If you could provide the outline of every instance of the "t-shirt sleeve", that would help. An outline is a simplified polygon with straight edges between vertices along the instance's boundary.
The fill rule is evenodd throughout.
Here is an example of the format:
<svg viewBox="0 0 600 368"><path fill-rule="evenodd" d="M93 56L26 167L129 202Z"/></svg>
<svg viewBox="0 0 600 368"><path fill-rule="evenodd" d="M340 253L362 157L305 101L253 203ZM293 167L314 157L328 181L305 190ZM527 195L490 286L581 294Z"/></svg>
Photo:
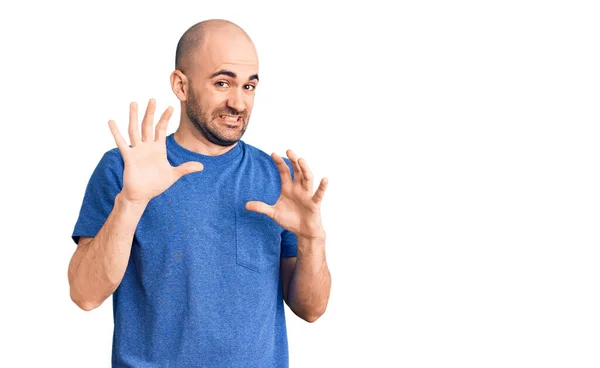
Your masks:
<svg viewBox="0 0 600 368"><path fill-rule="evenodd" d="M281 250L281 257L297 257L297 242L296 235L289 231L284 229L281 236L282 237Z"/></svg>
<svg viewBox="0 0 600 368"><path fill-rule="evenodd" d="M72 234L73 241L77 244L81 236L92 237L96 236L98 232L104 224L113 208L116 195L121 192L124 166L123 160L119 151L116 148L105 153L97 165L91 176L87 185L79 215Z"/></svg>
<svg viewBox="0 0 600 368"><path fill-rule="evenodd" d="M281 236L282 237L281 250L281 257L297 257L297 240L296 235L292 232L284 229ZM294 179L294 170L289 159L284 157L283 158L290 170L292 179Z"/></svg>

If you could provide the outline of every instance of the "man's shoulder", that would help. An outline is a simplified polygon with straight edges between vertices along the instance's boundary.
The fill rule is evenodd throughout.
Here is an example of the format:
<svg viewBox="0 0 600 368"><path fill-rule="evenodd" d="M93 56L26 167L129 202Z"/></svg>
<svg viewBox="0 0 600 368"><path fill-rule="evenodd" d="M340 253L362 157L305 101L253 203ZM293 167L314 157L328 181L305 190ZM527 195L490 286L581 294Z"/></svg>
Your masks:
<svg viewBox="0 0 600 368"><path fill-rule="evenodd" d="M116 160L117 159L123 160L122 155L118 147L114 147L104 152L104 155Z"/></svg>
<svg viewBox="0 0 600 368"><path fill-rule="evenodd" d="M252 156L253 158L266 159L270 159L270 155L263 150L245 141L241 140L240 141L240 142L248 155Z"/></svg>
<svg viewBox="0 0 600 368"><path fill-rule="evenodd" d="M275 169L276 165L272 158L271 154L263 150L244 141L240 141L244 146L247 153L249 155L254 159L258 159L272 164ZM277 154L282 157L288 166L291 168L291 163L289 159L283 154Z"/></svg>
<svg viewBox="0 0 600 368"><path fill-rule="evenodd" d="M121 177L124 169L124 160L119 150L116 146L115 148L109 149L103 152L101 157L97 163L94 172L95 176L119 178Z"/></svg>
<svg viewBox="0 0 600 368"><path fill-rule="evenodd" d="M102 156L99 163L109 167L121 167L124 165L124 161L120 150L116 147L105 151Z"/></svg>

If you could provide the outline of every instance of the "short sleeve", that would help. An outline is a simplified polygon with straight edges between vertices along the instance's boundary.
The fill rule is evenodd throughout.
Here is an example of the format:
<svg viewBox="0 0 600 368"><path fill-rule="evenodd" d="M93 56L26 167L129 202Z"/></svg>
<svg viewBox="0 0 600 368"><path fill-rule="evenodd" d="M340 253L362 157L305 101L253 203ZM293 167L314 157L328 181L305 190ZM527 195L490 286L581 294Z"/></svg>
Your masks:
<svg viewBox="0 0 600 368"><path fill-rule="evenodd" d="M113 208L116 195L121 191L124 166L123 160L118 150L116 148L105 153L97 165L91 176L87 185L80 211L72 236L73 241L77 244L81 236L92 237L96 236L98 232L104 224Z"/></svg>
<svg viewBox="0 0 600 368"><path fill-rule="evenodd" d="M296 235L289 231L284 229L281 236L282 240L281 247L281 257L297 257L297 242Z"/></svg>
<svg viewBox="0 0 600 368"><path fill-rule="evenodd" d="M297 257L297 240L296 235L292 232L284 229L281 236L282 240L281 245L281 257ZM290 169L292 180L294 179L294 172L293 167L289 159L284 157L284 160Z"/></svg>

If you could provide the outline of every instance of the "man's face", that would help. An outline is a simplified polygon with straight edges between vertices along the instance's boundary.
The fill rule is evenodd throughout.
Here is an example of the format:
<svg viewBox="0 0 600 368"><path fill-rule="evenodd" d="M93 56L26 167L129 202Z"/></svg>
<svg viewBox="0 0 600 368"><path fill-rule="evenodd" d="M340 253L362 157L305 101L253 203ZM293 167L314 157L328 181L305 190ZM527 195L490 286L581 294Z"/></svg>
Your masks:
<svg viewBox="0 0 600 368"><path fill-rule="evenodd" d="M189 90L185 108L188 117L194 126L212 143L223 146L229 146L235 144L243 135L247 127L253 106L255 90L258 83L258 62L254 47L251 42L238 36L229 39L217 38L208 39L196 58L193 70L188 76Z"/></svg>

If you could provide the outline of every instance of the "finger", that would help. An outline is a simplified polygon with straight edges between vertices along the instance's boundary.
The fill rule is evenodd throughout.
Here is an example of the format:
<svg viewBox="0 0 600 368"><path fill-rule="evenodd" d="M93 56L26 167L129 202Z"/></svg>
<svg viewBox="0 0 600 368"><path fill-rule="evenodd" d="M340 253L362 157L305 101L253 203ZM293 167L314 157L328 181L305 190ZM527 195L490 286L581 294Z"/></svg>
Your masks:
<svg viewBox="0 0 600 368"><path fill-rule="evenodd" d="M139 143L140 139L139 129L138 124L138 108L137 103L133 102L130 104L129 123L128 131L131 143L131 147L135 147Z"/></svg>
<svg viewBox="0 0 600 368"><path fill-rule="evenodd" d="M294 183L301 183L302 179L302 171L298 163L298 158L296 154L291 149L287 149L286 153L292 165L294 172L294 177L293 179Z"/></svg>
<svg viewBox="0 0 600 368"><path fill-rule="evenodd" d="M155 137L155 142L162 142L166 140L166 134L167 130L168 122L172 115L173 111L173 107L169 106L166 111L162 114L160 119L157 125L156 124Z"/></svg>
<svg viewBox="0 0 600 368"><path fill-rule="evenodd" d="M264 203L265 202L255 201L249 201L248 203L247 201L245 208L248 210L259 213L263 214L271 218L275 217L274 216L275 211L273 207Z"/></svg>
<svg viewBox="0 0 600 368"><path fill-rule="evenodd" d="M282 184L282 187L292 185L290 169L289 168L285 162L280 156L275 153L272 153L271 157L272 157L277 166L278 170L279 170Z"/></svg>
<svg viewBox="0 0 600 368"><path fill-rule="evenodd" d="M306 162L302 157L298 161L300 167L302 171L302 184L303 188L311 192L312 192L313 188L313 175L308 166Z"/></svg>
<svg viewBox="0 0 600 368"><path fill-rule="evenodd" d="M153 124L154 116L156 105L155 99L151 98L148 103L144 118L142 122L142 141L147 142L152 141Z"/></svg>
<svg viewBox="0 0 600 368"><path fill-rule="evenodd" d="M118 148L123 156L125 156L130 147L129 147L124 139L120 133L120 132L116 124L113 120L110 120L108 124L111 132L114 138Z"/></svg>
<svg viewBox="0 0 600 368"><path fill-rule="evenodd" d="M320 204L324 196L327 186L328 182L328 178L323 178L321 181L319 186L313 197L313 202L316 204Z"/></svg>
<svg viewBox="0 0 600 368"><path fill-rule="evenodd" d="M202 163L195 161L188 161L174 168L177 178L178 179L188 174L201 171L205 168L204 167Z"/></svg>

